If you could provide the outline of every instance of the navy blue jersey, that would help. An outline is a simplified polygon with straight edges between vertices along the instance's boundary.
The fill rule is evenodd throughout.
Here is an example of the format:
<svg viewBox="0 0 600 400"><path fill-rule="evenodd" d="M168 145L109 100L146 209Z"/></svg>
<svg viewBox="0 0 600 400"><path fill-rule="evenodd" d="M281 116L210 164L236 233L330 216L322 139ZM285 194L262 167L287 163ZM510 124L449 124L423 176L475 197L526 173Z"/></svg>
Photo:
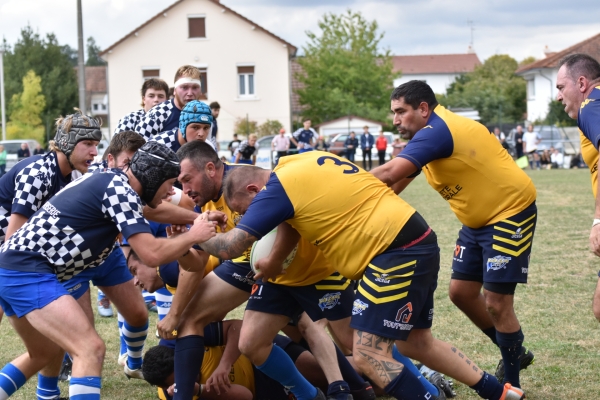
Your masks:
<svg viewBox="0 0 600 400"><path fill-rule="evenodd" d="M130 113L119 120L116 128L114 131L113 136L121 132L128 131L135 131L135 128L143 118L145 115L145 109L140 109Z"/></svg>
<svg viewBox="0 0 600 400"><path fill-rule="evenodd" d="M4 240L11 213L17 213L29 218L47 201L71 181L71 175L64 177L60 169L55 151L43 155L33 156L19 162L7 173L0 180L0 244Z"/></svg>
<svg viewBox="0 0 600 400"><path fill-rule="evenodd" d="M153 138L149 139L149 141L155 141L159 143L163 144L172 150L172 151L177 152L181 146L179 142L178 137L179 127L174 128L167 131L164 131L154 136Z"/></svg>
<svg viewBox="0 0 600 400"><path fill-rule="evenodd" d="M158 273L160 277L167 286L174 288L178 287L179 269L179 263L176 261L175 261L162 265L158 267Z"/></svg>
<svg viewBox="0 0 600 400"><path fill-rule="evenodd" d="M600 140L600 86L593 88L590 94L582 104L579 110L579 114L577 122L579 128L583 134L592 144L598 151Z"/></svg>
<svg viewBox="0 0 600 400"><path fill-rule="evenodd" d="M300 129L296 130L293 134L293 136L299 143L303 143L304 144L304 148L306 149L311 147L310 142L311 144L311 140L316 141L316 140L318 136L317 132L312 128L308 128L310 129Z"/></svg>
<svg viewBox="0 0 600 400"><path fill-rule="evenodd" d="M135 131L144 137L147 141L159 133L178 127L181 110L175 106L174 99L171 99L162 103L158 104L149 110L140 121L135 128Z"/></svg>
<svg viewBox="0 0 600 400"><path fill-rule="evenodd" d="M240 160L250 160L252 156L254 156L258 155L258 149L254 146L250 146L248 141L244 139L240 144L235 151L236 156L239 152L240 156Z"/></svg>
<svg viewBox="0 0 600 400"><path fill-rule="evenodd" d="M141 213L143 208L140 197L130 186L126 174L117 169L99 169L71 183L47 202L13 235L0 248L0 268L22 271L46 273L55 273L60 281L66 281L86 269L98 266L105 260L115 245L116 236L120 233L126 238L138 233L151 233L150 226Z"/></svg>

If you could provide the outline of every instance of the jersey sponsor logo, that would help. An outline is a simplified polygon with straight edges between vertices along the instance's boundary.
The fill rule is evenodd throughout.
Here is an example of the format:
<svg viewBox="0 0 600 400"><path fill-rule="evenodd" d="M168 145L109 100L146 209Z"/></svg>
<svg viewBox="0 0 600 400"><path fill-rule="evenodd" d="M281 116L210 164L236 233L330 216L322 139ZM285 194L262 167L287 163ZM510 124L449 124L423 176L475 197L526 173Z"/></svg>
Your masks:
<svg viewBox="0 0 600 400"><path fill-rule="evenodd" d="M592 175L596 172L597 172L598 167L597 164L598 163L595 163L590 170L590 172Z"/></svg>
<svg viewBox="0 0 600 400"><path fill-rule="evenodd" d="M428 320L432 321L431 320L433 319L434 313L434 308L431 308L429 311Z"/></svg>
<svg viewBox="0 0 600 400"><path fill-rule="evenodd" d="M75 292L76 291L81 288L82 284L80 283L79 283L72 288L68 289L68 292L71 293Z"/></svg>
<svg viewBox="0 0 600 400"><path fill-rule="evenodd" d="M523 235L522 234L522 228L518 228L515 232L511 237L513 239L521 239Z"/></svg>
<svg viewBox="0 0 600 400"><path fill-rule="evenodd" d="M57 218L60 213L60 211L54 207L51 203L47 202L41 207L52 217Z"/></svg>
<svg viewBox="0 0 600 400"><path fill-rule="evenodd" d="M528 274L528 267L522 267L521 270L522 270L522 274Z"/></svg>
<svg viewBox="0 0 600 400"><path fill-rule="evenodd" d="M494 271L502 269L506 269L506 265L511 259L511 257L501 256L502 255L498 255L492 258L488 258L487 265L487 271L494 270Z"/></svg>
<svg viewBox="0 0 600 400"><path fill-rule="evenodd" d="M591 102L595 101L595 99L590 99L588 98L584 100L581 104L580 108L582 109L588 104Z"/></svg>
<svg viewBox="0 0 600 400"><path fill-rule="evenodd" d="M439 192L442 197L446 200L449 201L463 189L459 184L458 184L453 187L446 186L441 190Z"/></svg>
<svg viewBox="0 0 600 400"><path fill-rule="evenodd" d="M388 278L391 276L390 275L386 273L380 274L374 273L374 276L376 276L375 281L378 282L388 284L390 283L390 280Z"/></svg>
<svg viewBox="0 0 600 400"><path fill-rule="evenodd" d="M255 283L255 281L239 274L235 272L232 275L233 278L243 283L250 285L254 285ZM254 291L254 286L253 289Z"/></svg>
<svg viewBox="0 0 600 400"><path fill-rule="evenodd" d="M463 262L463 259L462 259L464 251L466 248L465 246L461 246L457 244L456 246L455 244L454 257L453 259L458 262Z"/></svg>
<svg viewBox="0 0 600 400"><path fill-rule="evenodd" d="M391 321L384 319L383 322L383 326L389 328L395 329L397 330L408 331L412 329L413 325L409 324Z"/></svg>
<svg viewBox="0 0 600 400"><path fill-rule="evenodd" d="M368 304L358 299L356 299L353 304L352 315L362 315L362 312L366 310L369 306Z"/></svg>
<svg viewBox="0 0 600 400"><path fill-rule="evenodd" d="M405 324L407 324L412 316L413 307L411 302L408 302L408 303L398 310L395 320L397 322L401 322Z"/></svg>
<svg viewBox="0 0 600 400"><path fill-rule="evenodd" d="M323 311L326 309L331 309L337 305L338 304L341 297L341 292L336 292L334 293L329 293L325 294L322 298L319 299L319 303L318 304L321 310Z"/></svg>

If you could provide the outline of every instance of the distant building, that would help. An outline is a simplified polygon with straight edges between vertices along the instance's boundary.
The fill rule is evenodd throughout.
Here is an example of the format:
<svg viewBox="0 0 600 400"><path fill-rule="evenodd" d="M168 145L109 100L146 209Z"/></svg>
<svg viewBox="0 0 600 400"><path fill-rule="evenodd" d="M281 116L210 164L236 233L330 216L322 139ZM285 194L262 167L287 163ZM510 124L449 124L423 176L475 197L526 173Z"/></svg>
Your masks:
<svg viewBox="0 0 600 400"><path fill-rule="evenodd" d="M586 53L600 61L600 34L599 34L559 52L550 52L546 46L545 53L546 57L533 63L521 67L517 69L516 74L522 76L527 82L527 120L532 121L546 118L549 108L549 104L551 100L556 99L557 92L556 87L556 80L558 69L558 62L565 56L576 53Z"/></svg>
<svg viewBox="0 0 600 400"><path fill-rule="evenodd" d="M437 94L446 94L447 89L454 80L461 75L466 73L473 72L476 66L481 65L481 62L474 52L462 54L417 55L395 56L392 57L394 68L394 72L401 72L401 77L393 81L394 87L396 87L411 80L420 80L426 82L433 90Z"/></svg>
<svg viewBox="0 0 600 400"><path fill-rule="evenodd" d="M102 118L104 126L107 124L108 118L109 107L107 91L107 66L86 66L85 69L86 109L87 113L93 116ZM75 68L76 73L78 74L78 68Z"/></svg>
<svg viewBox="0 0 600 400"><path fill-rule="evenodd" d="M172 87L176 70L181 66L187 64L198 67L201 72L203 99L207 103L218 101L221 107L219 119L219 140L231 140L236 119L246 117L260 124L268 120L279 120L287 130L291 131L291 106L290 59L295 55L297 48L216 0L178 0L99 54L108 62L108 92L110 100L110 123L112 131L121 117L140 107L140 89L144 80L155 77L163 79Z"/></svg>
<svg viewBox="0 0 600 400"><path fill-rule="evenodd" d="M357 137L363 133L363 127L368 125L370 133L376 136L382 128L382 123L372 120L352 115L350 116L345 116L321 123L315 127L320 136L329 137L336 134L345 133L347 134L354 130Z"/></svg>

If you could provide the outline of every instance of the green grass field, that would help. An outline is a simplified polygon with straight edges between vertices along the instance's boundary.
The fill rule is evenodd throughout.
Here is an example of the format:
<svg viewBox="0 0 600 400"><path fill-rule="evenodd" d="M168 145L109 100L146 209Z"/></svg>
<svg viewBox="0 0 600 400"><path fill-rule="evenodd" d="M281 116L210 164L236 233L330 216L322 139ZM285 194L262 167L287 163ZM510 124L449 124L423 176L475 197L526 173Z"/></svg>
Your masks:
<svg viewBox="0 0 600 400"><path fill-rule="evenodd" d="M591 302L600 262L588 249L588 236L592 221L594 204L588 170L545 170L529 172L538 190L538 203L539 216L529 272L529 284L519 286L515 297L516 309L526 337L524 344L536 354L535 364L522 373L521 381L529 400L580 399L600 398L600 353L599 324L592 315ZM442 253L442 265L439 285L436 295L436 309L433 331L434 335L459 347L474 361L489 372L494 373L500 353L491 342L470 323L450 302L447 295L450 272L451 255L460 225L444 200L428 186L424 178L419 176L402 196L418 209L437 233ZM103 375L103 398L116 400L135 399L156 399L155 390L143 382L126 379L117 363L118 341L116 318L96 318L97 330L108 346ZM0 326L0 364L4 364L25 350L5 319ZM32 380L11 398L17 399L35 399L36 378ZM478 399L474 392L464 385L456 383L458 399ZM147 342L148 347L155 345L157 341L151 333ZM237 309L230 316L240 318L242 310ZM156 314L152 314L151 327L156 323ZM65 395L69 392L66 384L61 384Z"/></svg>

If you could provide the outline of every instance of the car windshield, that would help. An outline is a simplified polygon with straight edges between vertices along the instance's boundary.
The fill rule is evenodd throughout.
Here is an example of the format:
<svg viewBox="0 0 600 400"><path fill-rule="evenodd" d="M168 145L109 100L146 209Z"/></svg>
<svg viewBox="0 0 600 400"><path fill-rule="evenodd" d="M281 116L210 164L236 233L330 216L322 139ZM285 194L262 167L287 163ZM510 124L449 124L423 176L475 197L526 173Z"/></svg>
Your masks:
<svg viewBox="0 0 600 400"><path fill-rule="evenodd" d="M7 154L17 154L17 153L21 146L21 143L2 143L2 144L7 152Z"/></svg>

